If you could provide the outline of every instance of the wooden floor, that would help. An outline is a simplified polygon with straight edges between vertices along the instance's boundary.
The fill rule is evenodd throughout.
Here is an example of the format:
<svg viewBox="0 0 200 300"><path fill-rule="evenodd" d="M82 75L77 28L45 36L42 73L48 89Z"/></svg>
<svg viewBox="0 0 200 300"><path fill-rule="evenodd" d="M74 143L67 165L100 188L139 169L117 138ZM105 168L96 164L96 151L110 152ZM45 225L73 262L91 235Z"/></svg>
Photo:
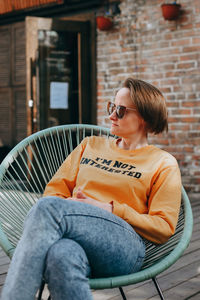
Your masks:
<svg viewBox="0 0 200 300"><path fill-rule="evenodd" d="M161 274L158 278L159 283L163 291L166 300L200 300L200 196L194 195L189 196L192 204L194 220L194 228L191 242L184 254L175 264L166 271ZM133 299L137 300L142 299L155 300L160 299L151 280L144 283L142 283L125 287L124 290L126 292L127 300ZM122 300L118 289L93 291L94 300ZM0 252L0 291L4 283L9 264L9 260L1 249ZM46 300L47 291L44 296Z"/></svg>

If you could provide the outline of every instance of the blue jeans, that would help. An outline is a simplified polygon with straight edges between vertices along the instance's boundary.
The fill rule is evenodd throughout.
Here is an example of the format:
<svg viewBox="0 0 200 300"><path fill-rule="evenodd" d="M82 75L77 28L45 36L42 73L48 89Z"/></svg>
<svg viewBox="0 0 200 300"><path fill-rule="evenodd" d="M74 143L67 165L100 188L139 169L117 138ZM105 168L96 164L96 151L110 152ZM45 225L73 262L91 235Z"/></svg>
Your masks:
<svg viewBox="0 0 200 300"><path fill-rule="evenodd" d="M18 244L11 262L5 283L2 293L2 300L30 300L34 299L36 293L39 288L44 276L53 299L58 300L92 300L92 295L89 286L88 277L102 277L122 275L134 272L140 269L142 265L145 252L145 247L142 239L128 223L113 214L102 209L91 205L71 200L66 200L56 197L46 197L41 199L33 207L30 211L26 219L23 234Z"/></svg>

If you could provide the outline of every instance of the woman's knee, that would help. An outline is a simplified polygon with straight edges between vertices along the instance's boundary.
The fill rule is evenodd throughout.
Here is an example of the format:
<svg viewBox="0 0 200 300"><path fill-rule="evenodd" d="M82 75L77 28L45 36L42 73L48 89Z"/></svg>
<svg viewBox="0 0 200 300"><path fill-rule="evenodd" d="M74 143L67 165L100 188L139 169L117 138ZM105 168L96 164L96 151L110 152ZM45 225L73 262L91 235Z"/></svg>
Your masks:
<svg viewBox="0 0 200 300"><path fill-rule="evenodd" d="M46 196L48 197L43 197L39 199L34 207L36 208L40 208L38 209L42 210L40 209L44 210L42 209L46 210L50 205L54 204L57 200L58 199L59 199L58 197Z"/></svg>
<svg viewBox="0 0 200 300"><path fill-rule="evenodd" d="M40 213L40 214L44 212L47 212L50 207L55 205L55 202L57 202L58 197L43 197L39 199L36 203L30 210L28 214L28 216L32 214L33 212L36 213Z"/></svg>
<svg viewBox="0 0 200 300"><path fill-rule="evenodd" d="M61 239L50 247L50 248L47 255L47 263L54 263L55 265L59 265L60 263L65 264L67 265L77 263L75 262L81 261L85 259L86 255L82 247L76 242L70 239L62 238L64 239Z"/></svg>
<svg viewBox="0 0 200 300"><path fill-rule="evenodd" d="M24 224L24 228L26 227L28 223L36 223L42 221L45 216L50 209L50 208L52 205L53 201L55 201L54 197L42 197L44 198L40 198L35 205L33 205L31 209L29 211L25 219Z"/></svg>
<svg viewBox="0 0 200 300"><path fill-rule="evenodd" d="M90 269L88 260L84 250L83 249L78 243L70 239L62 239L52 245L47 254L46 261L46 270L45 272L47 277L51 272L57 273L56 272L63 273L67 274L67 272L69 277L70 275L68 274L73 274L73 272L77 272L77 270L88 275Z"/></svg>

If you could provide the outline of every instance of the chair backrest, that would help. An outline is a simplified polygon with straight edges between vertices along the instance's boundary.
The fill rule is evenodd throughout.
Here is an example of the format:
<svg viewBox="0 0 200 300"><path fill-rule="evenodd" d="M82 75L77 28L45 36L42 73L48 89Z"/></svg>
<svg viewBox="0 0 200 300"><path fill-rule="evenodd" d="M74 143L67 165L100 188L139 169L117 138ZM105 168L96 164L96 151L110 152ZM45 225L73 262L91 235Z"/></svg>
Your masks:
<svg viewBox="0 0 200 300"><path fill-rule="evenodd" d="M100 135L110 136L109 129L103 128L99 126L91 125L84 125L77 124L71 125L57 126L40 131L26 138L12 149L0 165L0 238L3 242L2 246L8 255L11 257L23 230L23 223L27 213L35 202L40 198L46 185L55 173L59 167L68 155L81 141L85 136L96 135Z"/></svg>
<svg viewBox="0 0 200 300"><path fill-rule="evenodd" d="M32 206L41 196L46 185L55 173L59 167L68 155L81 141L84 137L89 135L110 136L109 129L103 128L99 126L91 125L83 125L77 124L73 125L58 126L46 129L36 133L28 137L21 142L9 153L0 166L0 244L6 253L11 257L23 230L23 223L28 211ZM176 260L179 254L183 252L189 242L191 234L192 222L191 208L186 194L183 188L182 193L183 199L176 232L167 243L160 245L156 245L146 240L146 245L147 251L143 268L145 269L160 261L174 250L187 230L187 238L182 241L177 253L173 260Z"/></svg>

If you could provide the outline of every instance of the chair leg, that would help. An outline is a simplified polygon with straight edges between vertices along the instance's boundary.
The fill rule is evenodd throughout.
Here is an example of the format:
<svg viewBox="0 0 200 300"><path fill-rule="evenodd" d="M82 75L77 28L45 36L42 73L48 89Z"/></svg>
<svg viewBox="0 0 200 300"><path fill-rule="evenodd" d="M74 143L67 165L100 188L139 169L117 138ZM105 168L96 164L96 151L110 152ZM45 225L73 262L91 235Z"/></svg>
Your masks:
<svg viewBox="0 0 200 300"><path fill-rule="evenodd" d="M155 276L154 278L152 278L153 281L156 288L161 299L161 300L165 300L164 297L164 296L158 282Z"/></svg>
<svg viewBox="0 0 200 300"><path fill-rule="evenodd" d="M44 290L45 285L45 281L43 280L40 288L37 300L42 300L42 294ZM51 296L50 294L47 300L51 300Z"/></svg>
<svg viewBox="0 0 200 300"><path fill-rule="evenodd" d="M123 299L123 300L127 300L127 299L123 290L122 287L119 287L120 292Z"/></svg>
<svg viewBox="0 0 200 300"><path fill-rule="evenodd" d="M44 289L45 283L44 279L41 284L38 296L37 300L41 300L42 298L41 299L42 295Z"/></svg>

